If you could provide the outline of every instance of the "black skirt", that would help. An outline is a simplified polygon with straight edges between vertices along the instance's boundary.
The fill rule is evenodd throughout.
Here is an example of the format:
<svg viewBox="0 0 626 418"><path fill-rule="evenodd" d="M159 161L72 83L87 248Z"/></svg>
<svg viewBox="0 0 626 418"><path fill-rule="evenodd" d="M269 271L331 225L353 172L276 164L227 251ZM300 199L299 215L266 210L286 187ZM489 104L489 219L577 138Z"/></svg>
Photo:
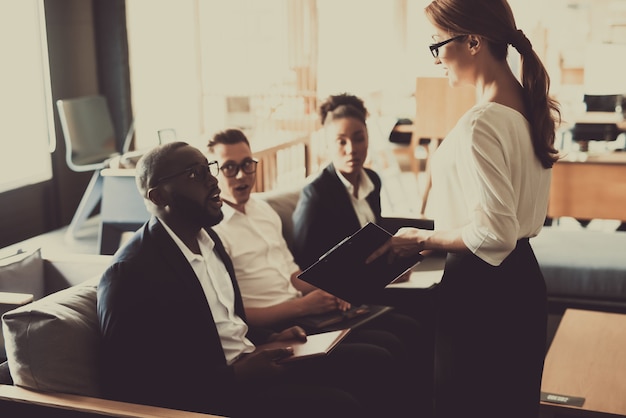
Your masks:
<svg viewBox="0 0 626 418"><path fill-rule="evenodd" d="M492 266L471 253L448 255L442 280L437 290L437 315L435 361L435 416L439 418L482 417L535 418L539 413L540 389L546 346L547 303L545 282L528 239L521 239L512 253L498 266Z"/></svg>

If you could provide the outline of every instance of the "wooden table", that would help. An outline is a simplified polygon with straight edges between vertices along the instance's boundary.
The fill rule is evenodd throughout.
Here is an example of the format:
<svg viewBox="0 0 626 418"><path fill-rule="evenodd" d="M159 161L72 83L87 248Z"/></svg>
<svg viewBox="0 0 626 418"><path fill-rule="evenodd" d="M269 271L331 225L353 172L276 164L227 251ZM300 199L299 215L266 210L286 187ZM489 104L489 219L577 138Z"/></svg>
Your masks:
<svg viewBox="0 0 626 418"><path fill-rule="evenodd" d="M572 126L576 123L595 124L615 124L617 128L623 131L626 131L626 121L623 114L619 112L610 112L594 111L590 111L575 115L572 116L573 123L565 124L565 126Z"/></svg>
<svg viewBox="0 0 626 418"><path fill-rule="evenodd" d="M584 404L580 407L556 404L542 401L542 409L548 413L555 413L555 416L604 418L622 416L626 416L626 315L613 313L568 309L563 316L546 357L542 385L542 392L562 397L584 397Z"/></svg>
<svg viewBox="0 0 626 418"><path fill-rule="evenodd" d="M566 216L584 220L599 219L613 219L626 221L626 152L615 152L598 155L589 155L585 161L569 161L564 159L554 164L553 169L549 204L547 217L553 219Z"/></svg>

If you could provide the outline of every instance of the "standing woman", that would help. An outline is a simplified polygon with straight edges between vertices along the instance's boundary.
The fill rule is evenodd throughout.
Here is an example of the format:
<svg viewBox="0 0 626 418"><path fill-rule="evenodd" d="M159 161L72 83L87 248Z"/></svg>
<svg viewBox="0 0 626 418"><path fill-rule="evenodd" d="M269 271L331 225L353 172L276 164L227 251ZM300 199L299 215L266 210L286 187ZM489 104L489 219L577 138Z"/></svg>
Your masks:
<svg viewBox="0 0 626 418"><path fill-rule="evenodd" d="M385 245L370 256L369 260L378 257L390 247L395 257L425 250L448 251L443 278L438 288L435 381L435 416L439 418L480 417L535 418L539 415L540 388L546 344L546 293L544 280L528 239L540 233L546 215L552 166L559 155L554 147L555 127L560 120L558 104L548 96L550 78L524 33L517 29L512 11L506 0L434 0L424 10L434 29L434 43L430 47L436 65L442 65L452 86L467 84L475 86L477 102L457 123L437 150L432 161L432 198L435 231L403 228ZM508 45L512 45L521 55L522 66L521 84L512 72L506 60Z"/></svg>

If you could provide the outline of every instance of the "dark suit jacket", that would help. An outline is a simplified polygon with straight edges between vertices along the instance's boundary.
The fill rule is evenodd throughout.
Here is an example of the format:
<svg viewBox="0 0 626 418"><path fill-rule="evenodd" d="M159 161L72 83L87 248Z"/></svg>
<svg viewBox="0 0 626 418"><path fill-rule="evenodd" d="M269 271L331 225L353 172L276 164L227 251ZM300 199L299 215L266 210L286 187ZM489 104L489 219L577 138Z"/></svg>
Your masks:
<svg viewBox="0 0 626 418"><path fill-rule="evenodd" d="M173 408L222 414L227 414L233 394L234 375L232 367L227 365L213 317L202 288L192 268L160 222L153 217L117 252L111 265L102 276L98 290L98 314L102 336L102 378L104 394L109 398ZM217 235L209 228L208 233L215 242L215 250L224 262L229 273L236 297L235 310L245 320L243 306L231 263ZM253 342L260 343L266 340L270 331L251 329L248 336Z"/></svg>
<svg viewBox="0 0 626 418"><path fill-rule="evenodd" d="M293 213L294 231L294 257L297 263L303 270L318 260L321 255L347 236L352 234L360 229L360 224L345 187L337 175L332 162L310 183L305 186L301 192L297 206ZM366 198L376 218L376 223L381 222L381 203L380 199L381 187L381 178L373 171L366 168L365 171L374 185L374 189Z"/></svg>

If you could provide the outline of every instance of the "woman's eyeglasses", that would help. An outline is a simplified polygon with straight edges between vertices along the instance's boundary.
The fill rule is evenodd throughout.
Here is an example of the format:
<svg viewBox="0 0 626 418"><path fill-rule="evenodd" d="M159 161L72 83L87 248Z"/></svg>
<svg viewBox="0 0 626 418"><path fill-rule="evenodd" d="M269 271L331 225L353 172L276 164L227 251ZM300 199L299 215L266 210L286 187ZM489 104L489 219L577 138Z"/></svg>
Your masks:
<svg viewBox="0 0 626 418"><path fill-rule="evenodd" d="M449 43L467 36L468 35L458 35L438 43L436 43L429 45L429 48L434 58L438 58L439 54L439 48Z"/></svg>
<svg viewBox="0 0 626 418"><path fill-rule="evenodd" d="M204 182L207 178L209 174L215 177L219 174L220 169L217 161L212 161L207 164L201 164L190 167L182 171L166 176L159 178L154 184L153 188L163 183L181 175L186 174L188 179L200 182Z"/></svg>
<svg viewBox="0 0 626 418"><path fill-rule="evenodd" d="M231 163L227 163L221 166L220 169L225 177L235 177L241 169L245 174L251 174L255 173L257 168L258 160L254 159L245 159L239 164Z"/></svg>

